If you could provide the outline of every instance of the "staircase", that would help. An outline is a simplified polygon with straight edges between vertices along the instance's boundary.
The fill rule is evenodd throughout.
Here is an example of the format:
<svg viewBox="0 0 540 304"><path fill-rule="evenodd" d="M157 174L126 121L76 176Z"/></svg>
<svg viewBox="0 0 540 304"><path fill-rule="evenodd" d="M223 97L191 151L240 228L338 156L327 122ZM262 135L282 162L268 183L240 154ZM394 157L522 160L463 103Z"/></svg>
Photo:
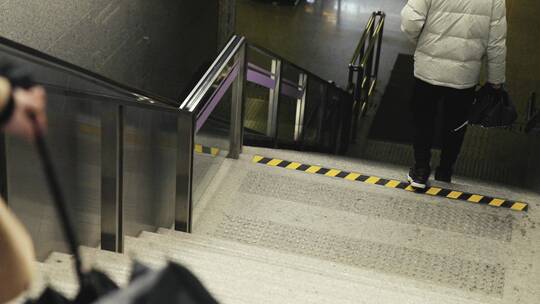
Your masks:
<svg viewBox="0 0 540 304"><path fill-rule="evenodd" d="M540 216L536 210L539 195L515 189L458 178L453 188L457 190L519 199L530 203L529 212L519 212L424 195L353 181L253 163L252 158L257 155L340 169L393 179L401 179L406 169L377 163L308 153L245 147L240 160L224 160L210 185L195 206L193 235L165 229L143 233L137 237L127 237L125 255L84 247L83 256L88 264L104 271L122 286L126 283L133 258L157 269L170 259L187 266L197 275L221 303L537 303L540 296L540 232L538 228ZM71 296L77 289L70 256L55 252L43 263L38 264L40 278L30 294L37 294L47 282Z"/></svg>
<svg viewBox="0 0 540 304"><path fill-rule="evenodd" d="M267 129L256 130L271 147L290 147L305 151L339 152L347 148L353 105L351 94L272 53L246 44L245 38L234 36L182 104L117 84L69 64L9 42L0 43L0 54L26 63L48 89L50 101L48 142L71 207L82 244L101 244L100 248L127 253L119 254L95 248L82 247L85 262L108 273L119 285L125 285L134 259L157 269L171 259L191 268L221 303L540 303L540 195L519 189L457 177L453 185L436 184L425 194L412 193L402 182L407 168L331 155L260 148L243 147L243 101L245 81L258 85L270 98L258 107L267 109ZM51 202L30 147L8 139L3 173L11 207L28 227L40 256L63 249L63 242ZM43 263L36 263L39 277L27 296L36 296L48 283L71 297L78 291L70 255L54 252ZM248 51L265 55L261 62L245 62ZM193 233L185 234L157 227L173 228ZM262 112L252 111L256 121Z"/></svg>

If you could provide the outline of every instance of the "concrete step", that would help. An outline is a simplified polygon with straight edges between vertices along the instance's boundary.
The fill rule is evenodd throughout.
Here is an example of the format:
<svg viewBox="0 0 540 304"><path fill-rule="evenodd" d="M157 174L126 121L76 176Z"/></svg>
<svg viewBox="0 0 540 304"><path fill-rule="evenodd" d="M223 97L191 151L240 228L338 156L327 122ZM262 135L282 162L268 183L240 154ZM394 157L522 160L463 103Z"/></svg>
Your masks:
<svg viewBox="0 0 540 304"><path fill-rule="evenodd" d="M210 238L164 230L158 234L145 232L138 238L126 238L126 255L107 252L92 248L82 248L83 256L86 262L103 271L121 285L125 285L130 272L132 257L154 268L162 267L168 259L180 263L191 269L203 282L221 303L384 303L485 303L428 290L409 287L402 282L398 283L383 279L376 274L319 260L262 249ZM72 297L77 289L71 256L54 252L40 267L42 280L41 289L45 281ZM38 293L38 288L34 286L34 294Z"/></svg>
<svg viewBox="0 0 540 304"><path fill-rule="evenodd" d="M463 184L460 190L475 189L496 196L525 198L532 208L529 212L518 212L414 193L331 177L257 164L251 161L253 154L388 178L399 179L401 169L376 163L311 153L255 148L246 148L240 161L226 160L214 178L210 187L195 207L194 233L251 246L315 259L376 274L391 281L422 290L434 289L446 295L489 302L516 303L516 299L525 299L522 303L534 303L538 295L538 288L532 284L540 274L535 270L540 253L540 233L535 227L539 225L540 215L535 208L539 199L538 195L515 189L509 191L497 185L477 183Z"/></svg>
<svg viewBox="0 0 540 304"><path fill-rule="evenodd" d="M315 154L247 147L240 161L224 159L209 186L196 200L194 214L194 234L185 234L162 229L157 233L144 232L137 238L127 237L124 255L88 248L82 250L85 261L108 274L121 285L126 285L133 257L154 268L162 267L169 259L189 267L222 303L505 303L536 303L540 296L540 287L536 283L540 277L540 230L540 214L536 210L537 195L487 184L465 181L462 187L492 191L486 194L523 195L532 208L528 213L520 213L429 197L377 186L318 175L255 164L250 161L255 154L399 180L404 169L375 163ZM32 292L36 295L48 282L69 295L73 295L77 289L70 256L54 252L46 262L38 265L42 275Z"/></svg>

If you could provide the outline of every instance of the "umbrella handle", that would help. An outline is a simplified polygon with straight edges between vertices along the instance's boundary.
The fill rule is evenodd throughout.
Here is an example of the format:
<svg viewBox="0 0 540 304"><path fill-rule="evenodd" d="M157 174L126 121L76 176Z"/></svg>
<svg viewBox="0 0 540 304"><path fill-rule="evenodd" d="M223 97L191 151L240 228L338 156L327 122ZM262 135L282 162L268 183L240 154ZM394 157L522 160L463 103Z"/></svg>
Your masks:
<svg viewBox="0 0 540 304"><path fill-rule="evenodd" d="M56 210L59 215L63 233L70 250L74 256L75 262L75 269L78 277L79 283L82 287L83 280L82 261L79 249L79 243L74 231L74 227L68 214L65 201L49 152L43 135L37 121L36 116L32 113L28 113L28 116L32 123L35 133L35 143L42 165L50 192L51 193Z"/></svg>

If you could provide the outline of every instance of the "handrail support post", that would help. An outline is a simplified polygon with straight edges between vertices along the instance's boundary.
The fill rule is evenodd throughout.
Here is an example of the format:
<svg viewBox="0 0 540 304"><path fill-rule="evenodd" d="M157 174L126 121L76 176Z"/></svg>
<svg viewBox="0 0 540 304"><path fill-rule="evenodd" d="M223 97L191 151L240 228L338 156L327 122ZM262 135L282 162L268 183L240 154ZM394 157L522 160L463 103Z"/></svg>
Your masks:
<svg viewBox="0 0 540 304"><path fill-rule="evenodd" d="M280 59L272 59L272 63L271 70L272 76L271 78L275 81L275 85L274 89L270 89L269 94L268 114L267 127L267 136L274 139L277 137L277 123L278 109L281 87L281 79L282 63Z"/></svg>
<svg viewBox="0 0 540 304"><path fill-rule="evenodd" d="M112 103L102 102L101 121L101 140L102 144L101 151L101 249L117 252L124 252L124 232L123 209L123 160L124 148L123 144L124 122L124 106Z"/></svg>
<svg viewBox="0 0 540 304"><path fill-rule="evenodd" d="M236 59L238 66L239 72L232 86L231 122L230 139L230 145L229 158L238 159L242 151L243 141L243 131L244 121L243 116L245 83L246 71L246 45L245 42L240 50Z"/></svg>

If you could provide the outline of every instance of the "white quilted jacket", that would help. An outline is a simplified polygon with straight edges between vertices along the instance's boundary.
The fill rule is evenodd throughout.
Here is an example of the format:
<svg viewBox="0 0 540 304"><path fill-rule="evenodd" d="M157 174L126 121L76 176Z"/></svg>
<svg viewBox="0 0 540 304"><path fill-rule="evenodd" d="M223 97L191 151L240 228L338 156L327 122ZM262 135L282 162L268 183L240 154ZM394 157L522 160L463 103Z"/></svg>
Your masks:
<svg viewBox="0 0 540 304"><path fill-rule="evenodd" d="M415 55L415 76L431 84L460 89L470 88L478 84L483 60L487 56L488 81L495 84L505 83L506 47L506 35L507 29L505 0L409 0L402 12L402 30L412 42L417 44Z"/></svg>

